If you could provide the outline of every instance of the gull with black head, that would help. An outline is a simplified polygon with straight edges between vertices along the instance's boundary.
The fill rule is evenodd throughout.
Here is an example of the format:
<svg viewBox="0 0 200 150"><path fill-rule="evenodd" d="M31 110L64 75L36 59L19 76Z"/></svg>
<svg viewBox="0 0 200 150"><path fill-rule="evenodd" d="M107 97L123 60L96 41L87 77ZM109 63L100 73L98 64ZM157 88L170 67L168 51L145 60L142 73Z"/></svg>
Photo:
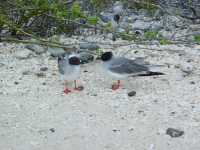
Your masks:
<svg viewBox="0 0 200 150"><path fill-rule="evenodd" d="M119 88L120 80L127 79L131 77L138 76L149 76L160 75L164 75L164 73L159 72L155 72L149 71L150 68L155 67L160 67L164 65L152 65L147 61L143 61L146 59L144 58L140 58L133 60L126 58L122 57L116 58L113 54L112 52L105 52L101 57L102 60L101 65L103 70L106 74L112 78L117 79L118 79L118 85L112 85L111 89L115 90Z"/></svg>
<svg viewBox="0 0 200 150"><path fill-rule="evenodd" d="M66 93L68 93L72 91L67 88L67 82L74 81L75 85L75 90L82 91L82 89L76 87L76 79L80 76L81 72L81 69L79 65L80 63L80 59L77 57L74 56L69 58L65 57L62 57L58 58L58 67L60 75L64 80L66 85L66 90L62 91Z"/></svg>

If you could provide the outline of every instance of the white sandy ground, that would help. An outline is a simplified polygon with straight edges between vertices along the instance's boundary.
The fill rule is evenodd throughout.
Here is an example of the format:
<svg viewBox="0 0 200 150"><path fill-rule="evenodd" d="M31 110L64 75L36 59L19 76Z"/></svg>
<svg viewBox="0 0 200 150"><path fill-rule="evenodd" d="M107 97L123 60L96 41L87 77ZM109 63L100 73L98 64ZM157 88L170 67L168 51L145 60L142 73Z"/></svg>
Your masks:
<svg viewBox="0 0 200 150"><path fill-rule="evenodd" d="M28 59L17 60L12 57L16 52L27 48L22 48L17 44L4 43L0 48L1 67L0 68L0 115L0 150L7 150L13 149L20 150L38 149L47 150L102 150L106 149L119 150L171 150L195 150L200 149L200 69L200 57L199 46L194 46L192 51L190 47L178 46L162 46L158 49L168 48L180 50L186 50L189 54L179 56L179 53L173 53L165 51L156 51L142 50L138 49L138 53L134 54L135 49L125 56L132 59L139 57L147 57L152 64L166 64L169 57L178 60L193 60L194 68L192 72L187 74L172 66L168 67L156 68L156 70L165 73L165 76L147 77L138 77L122 81L119 89L115 91L109 89L113 83L117 81L106 76L100 67L100 59L81 66L82 70L82 74L77 80L77 85L84 85L84 91L73 91L74 84L70 82L69 87L72 91L69 95L62 92L65 88L64 82L60 77L57 68L57 59L45 54L37 55L32 52ZM165 133L168 128L183 129L184 133L181 137L173 138ZM115 55L119 56L121 52L130 49L130 46L114 49ZM39 77L35 74L39 72L41 67L48 67L48 70L44 72L45 76ZM136 95L132 97L127 96L130 91L136 91ZM89 92L99 94L96 96L87 96ZM100 46L105 51L109 51L108 46ZM55 129L55 133L50 131L51 127ZM62 39L66 42L73 39ZM196 84L189 84L192 80ZM27 75L21 75L26 71ZM14 82L20 82L16 86ZM122 42L119 39L116 43ZM169 114L174 111L176 114ZM144 111L139 114L139 110ZM42 85L45 81L46 85ZM84 73L85 70L89 71Z"/></svg>

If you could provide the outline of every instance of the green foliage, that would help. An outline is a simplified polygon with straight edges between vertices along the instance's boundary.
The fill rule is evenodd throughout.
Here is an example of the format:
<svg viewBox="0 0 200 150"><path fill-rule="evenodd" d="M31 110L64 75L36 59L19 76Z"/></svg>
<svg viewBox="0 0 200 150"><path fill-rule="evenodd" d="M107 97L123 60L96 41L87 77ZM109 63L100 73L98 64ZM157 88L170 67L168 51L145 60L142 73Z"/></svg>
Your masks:
<svg viewBox="0 0 200 150"><path fill-rule="evenodd" d="M101 50L100 53L101 54L105 53Z"/></svg>
<svg viewBox="0 0 200 150"><path fill-rule="evenodd" d="M194 38L195 43L196 42L200 42L200 35L198 34L197 34L193 36ZM185 39L186 40L189 42L194 42L192 40L187 38L186 36Z"/></svg>
<svg viewBox="0 0 200 150"><path fill-rule="evenodd" d="M135 39L134 35L131 36L127 35L129 31L129 29L128 29L126 30L125 30L122 32L121 33L122 40L127 40L131 41Z"/></svg>
<svg viewBox="0 0 200 150"><path fill-rule="evenodd" d="M95 6L96 11L99 7L99 0L92 0L95 5Z"/></svg>
<svg viewBox="0 0 200 150"><path fill-rule="evenodd" d="M192 40L187 38L186 36L185 39L186 40L189 42L194 42Z"/></svg>
<svg viewBox="0 0 200 150"><path fill-rule="evenodd" d="M162 37L164 36L157 31L159 30L154 30L152 31L148 30L145 34L146 40L151 37L156 37L158 35L158 37ZM160 34L158 34L158 33L159 33Z"/></svg>
<svg viewBox="0 0 200 150"><path fill-rule="evenodd" d="M89 46L88 51L92 51L90 47Z"/></svg>
<svg viewBox="0 0 200 150"><path fill-rule="evenodd" d="M97 24L98 22L98 17L86 17L86 21L90 24Z"/></svg>
<svg viewBox="0 0 200 150"><path fill-rule="evenodd" d="M103 54L104 53L101 49L101 51L99 50L94 51L97 53Z"/></svg>
<svg viewBox="0 0 200 150"><path fill-rule="evenodd" d="M160 43L162 45L166 44L171 45L172 43L172 42L167 40L167 38L166 40L165 38L161 40Z"/></svg>
<svg viewBox="0 0 200 150"><path fill-rule="evenodd" d="M163 38L160 42L161 45L167 44L166 43L168 40L164 38L164 40Z"/></svg>
<svg viewBox="0 0 200 150"><path fill-rule="evenodd" d="M163 37L163 35L159 33L158 36L159 38Z"/></svg>
<svg viewBox="0 0 200 150"><path fill-rule="evenodd" d="M56 41L60 42L59 41L59 36L57 36L55 37Z"/></svg>
<svg viewBox="0 0 200 150"><path fill-rule="evenodd" d="M194 35L195 42L200 42L200 35L199 34L195 34L197 35Z"/></svg>
<svg viewBox="0 0 200 150"><path fill-rule="evenodd" d="M80 6L78 5L79 1L75 1L77 2L74 2L74 4L71 8L71 13L75 18L84 17L83 12L80 12Z"/></svg>
<svg viewBox="0 0 200 150"><path fill-rule="evenodd" d="M102 29L103 28L112 26L111 25L111 22L110 24L109 20L107 24L101 24Z"/></svg>
<svg viewBox="0 0 200 150"><path fill-rule="evenodd" d="M154 13L156 9L156 7L150 4L157 4L157 1L155 0L143 0L145 1L141 1L144 3L140 3L132 2L132 4L137 11L140 11L138 10L142 9L147 11L147 14L152 15L150 14L155 14L151 12L153 11Z"/></svg>
<svg viewBox="0 0 200 150"><path fill-rule="evenodd" d="M194 30L197 31L198 30L197 27L194 27Z"/></svg>

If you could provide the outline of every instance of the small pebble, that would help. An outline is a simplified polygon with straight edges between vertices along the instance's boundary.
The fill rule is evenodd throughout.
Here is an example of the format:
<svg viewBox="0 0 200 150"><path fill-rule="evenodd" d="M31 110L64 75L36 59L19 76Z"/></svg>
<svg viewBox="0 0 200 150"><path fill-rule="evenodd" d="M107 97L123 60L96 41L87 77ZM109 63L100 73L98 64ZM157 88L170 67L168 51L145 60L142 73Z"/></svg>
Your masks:
<svg viewBox="0 0 200 150"><path fill-rule="evenodd" d="M82 86L78 86L78 88L83 89L85 88Z"/></svg>
<svg viewBox="0 0 200 150"><path fill-rule="evenodd" d="M115 132L117 132L117 130L115 129L112 130Z"/></svg>
<svg viewBox="0 0 200 150"><path fill-rule="evenodd" d="M20 83L17 82L14 82L16 85Z"/></svg>
<svg viewBox="0 0 200 150"><path fill-rule="evenodd" d="M87 93L87 95L92 96L97 96L97 94L95 93Z"/></svg>
<svg viewBox="0 0 200 150"><path fill-rule="evenodd" d="M139 110L138 112L140 113L145 111Z"/></svg>
<svg viewBox="0 0 200 150"><path fill-rule="evenodd" d="M86 70L83 71L84 73L89 71Z"/></svg>
<svg viewBox="0 0 200 150"><path fill-rule="evenodd" d="M182 135L183 134L185 133L181 130L170 128L168 128L166 132L166 134L170 135L172 137L178 137Z"/></svg>
<svg viewBox="0 0 200 150"><path fill-rule="evenodd" d="M128 96L131 97L135 95L136 93L136 91L132 91L128 93Z"/></svg>
<svg viewBox="0 0 200 150"><path fill-rule="evenodd" d="M134 126L130 126L129 129L129 131L134 130L136 128Z"/></svg>
<svg viewBox="0 0 200 150"><path fill-rule="evenodd" d="M51 128L50 131L55 132L55 129L53 128Z"/></svg>
<svg viewBox="0 0 200 150"><path fill-rule="evenodd" d="M41 66L40 71L45 71L49 69L46 67L42 67Z"/></svg>
<svg viewBox="0 0 200 150"><path fill-rule="evenodd" d="M41 84L46 85L45 81L44 83Z"/></svg>
<svg viewBox="0 0 200 150"><path fill-rule="evenodd" d="M191 84L195 84L195 82L193 81L191 82L189 83Z"/></svg>

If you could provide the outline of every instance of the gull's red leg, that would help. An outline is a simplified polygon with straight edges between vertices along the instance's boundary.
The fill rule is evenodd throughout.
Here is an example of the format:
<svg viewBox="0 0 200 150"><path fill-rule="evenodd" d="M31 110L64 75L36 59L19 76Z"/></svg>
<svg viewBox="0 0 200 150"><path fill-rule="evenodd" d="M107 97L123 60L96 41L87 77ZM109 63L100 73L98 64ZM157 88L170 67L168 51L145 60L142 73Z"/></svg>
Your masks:
<svg viewBox="0 0 200 150"><path fill-rule="evenodd" d="M65 81L66 86L66 90L62 91L68 94L68 93L72 91L68 89L67 86L67 81Z"/></svg>
<svg viewBox="0 0 200 150"><path fill-rule="evenodd" d="M112 85L111 89L114 90L118 89L119 88L120 80L118 80L118 85Z"/></svg>
<svg viewBox="0 0 200 150"><path fill-rule="evenodd" d="M76 85L76 80L74 80L75 86L75 90L82 91L84 89L77 88Z"/></svg>

